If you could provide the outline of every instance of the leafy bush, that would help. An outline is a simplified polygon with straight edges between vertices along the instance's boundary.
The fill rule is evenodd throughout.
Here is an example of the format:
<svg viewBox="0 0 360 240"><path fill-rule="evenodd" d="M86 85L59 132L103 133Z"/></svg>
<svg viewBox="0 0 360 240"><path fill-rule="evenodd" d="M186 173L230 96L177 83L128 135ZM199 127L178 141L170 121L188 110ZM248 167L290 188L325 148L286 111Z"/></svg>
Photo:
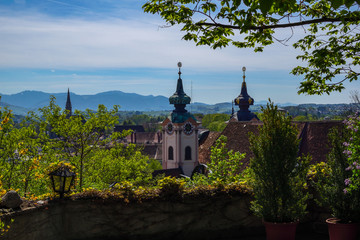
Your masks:
<svg viewBox="0 0 360 240"><path fill-rule="evenodd" d="M195 187L203 185L207 185L224 186L224 185L236 182L244 182L244 175L241 168L243 164L242 161L246 155L238 152L234 152L233 150L229 150L226 146L227 140L226 136L221 135L216 141L215 144L211 149L210 161L207 165L207 168L205 174L195 174L192 178L186 185Z"/></svg>
<svg viewBox="0 0 360 240"><path fill-rule="evenodd" d="M134 144L127 145L117 143L109 149L103 149L96 152L91 158L86 166L86 169L88 173L85 179L85 185L95 187L101 189L108 187L111 183L116 182L130 181L137 185L146 185L152 177L151 174L153 170L149 162L149 158L141 153Z"/></svg>
<svg viewBox="0 0 360 240"><path fill-rule="evenodd" d="M166 177L164 178L159 180L158 182L158 186L160 190L160 196L164 197L168 199L177 198L181 197L183 193L185 185L185 180L183 179L177 179L173 177Z"/></svg>
<svg viewBox="0 0 360 240"><path fill-rule="evenodd" d="M329 136L331 151L329 154L327 163L322 163L315 165L313 172L312 183L317 191L318 197L317 201L323 206L331 209L333 216L345 223L350 222L358 222L360 219L360 190L356 189L350 192L346 192L346 184L345 180L350 178L353 172L346 170L348 164L348 160L346 152L346 147L343 143L348 141L351 132L346 129L340 129L335 128L330 131Z"/></svg>
<svg viewBox="0 0 360 240"><path fill-rule="evenodd" d="M233 150L229 150L226 146L227 141L227 137L222 135L216 141L215 146L211 147L210 163L207 164L210 170L208 177L210 180L210 182L216 181L220 181L224 183L229 183L233 182L241 177L241 171L242 161L245 157L245 155L238 152L234 152Z"/></svg>
<svg viewBox="0 0 360 240"><path fill-rule="evenodd" d="M343 143L345 147L344 153L346 154L348 161L346 170L350 172L350 177L346 179L347 188L343 191L348 192L356 192L360 191L360 134L360 116L356 114L352 116L349 116L347 120L344 121L349 131L349 137L347 141Z"/></svg>

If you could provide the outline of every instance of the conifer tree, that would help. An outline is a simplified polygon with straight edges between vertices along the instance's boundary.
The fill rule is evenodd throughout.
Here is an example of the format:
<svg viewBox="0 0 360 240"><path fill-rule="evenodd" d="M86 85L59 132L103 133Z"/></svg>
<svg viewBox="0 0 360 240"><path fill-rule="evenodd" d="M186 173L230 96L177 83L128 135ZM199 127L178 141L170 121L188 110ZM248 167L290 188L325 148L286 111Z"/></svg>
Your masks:
<svg viewBox="0 0 360 240"><path fill-rule="evenodd" d="M308 167L306 159L302 160L298 157L299 145L298 132L297 127L291 124L291 117L282 112L270 101L265 108L262 109L263 113L263 125L259 129L259 135L250 134L250 147L255 156L250 160L250 167L254 174L253 186L255 199L252 203L252 210L266 221L273 222L290 222L297 220L305 214L306 206L307 194L304 193L303 189L306 182L306 175Z"/></svg>

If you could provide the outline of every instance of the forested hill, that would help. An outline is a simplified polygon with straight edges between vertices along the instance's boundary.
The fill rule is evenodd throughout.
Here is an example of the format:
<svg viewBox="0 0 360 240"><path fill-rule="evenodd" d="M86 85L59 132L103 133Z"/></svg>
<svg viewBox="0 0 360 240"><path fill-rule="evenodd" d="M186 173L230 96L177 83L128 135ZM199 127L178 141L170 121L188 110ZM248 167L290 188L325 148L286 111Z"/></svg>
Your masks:
<svg viewBox="0 0 360 240"><path fill-rule="evenodd" d="M104 104L107 108L111 108L115 105L121 105L121 110L126 111L130 110L135 111L151 111L170 110L171 108L167 97L161 96L152 96L154 95L145 96L133 93L126 93L119 91L110 91L92 95L79 95L72 93L70 93L72 105L73 109L83 110L88 109L97 109L99 104ZM1 100L4 104L8 104L13 106L25 108L31 110L36 110L41 107L47 106L51 95L56 96L56 103L61 107L65 107L67 93L48 93L37 91L24 91L19 93L10 95L0 94L2 96Z"/></svg>

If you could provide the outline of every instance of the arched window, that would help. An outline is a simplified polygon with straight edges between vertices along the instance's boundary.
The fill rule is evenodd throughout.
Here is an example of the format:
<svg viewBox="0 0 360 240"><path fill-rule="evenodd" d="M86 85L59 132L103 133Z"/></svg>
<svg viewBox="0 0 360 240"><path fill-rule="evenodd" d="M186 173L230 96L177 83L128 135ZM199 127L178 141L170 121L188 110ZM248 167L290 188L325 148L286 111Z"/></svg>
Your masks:
<svg viewBox="0 0 360 240"><path fill-rule="evenodd" d="M174 160L173 148L171 145L168 149L168 160Z"/></svg>
<svg viewBox="0 0 360 240"><path fill-rule="evenodd" d="M191 160L192 159L191 154L191 147L189 146L188 145L185 149L185 160Z"/></svg>

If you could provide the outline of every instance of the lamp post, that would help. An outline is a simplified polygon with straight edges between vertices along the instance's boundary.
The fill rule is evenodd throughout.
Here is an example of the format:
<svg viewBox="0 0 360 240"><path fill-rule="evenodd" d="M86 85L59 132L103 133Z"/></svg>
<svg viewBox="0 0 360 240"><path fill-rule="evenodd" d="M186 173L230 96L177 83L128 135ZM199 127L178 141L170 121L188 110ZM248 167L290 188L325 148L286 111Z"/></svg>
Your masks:
<svg viewBox="0 0 360 240"><path fill-rule="evenodd" d="M60 194L60 198L63 198L64 193L65 193L69 192L71 187L74 183L74 181L76 174L70 170L71 169L67 166L63 165L62 166L50 173L49 174L54 192L56 192Z"/></svg>

